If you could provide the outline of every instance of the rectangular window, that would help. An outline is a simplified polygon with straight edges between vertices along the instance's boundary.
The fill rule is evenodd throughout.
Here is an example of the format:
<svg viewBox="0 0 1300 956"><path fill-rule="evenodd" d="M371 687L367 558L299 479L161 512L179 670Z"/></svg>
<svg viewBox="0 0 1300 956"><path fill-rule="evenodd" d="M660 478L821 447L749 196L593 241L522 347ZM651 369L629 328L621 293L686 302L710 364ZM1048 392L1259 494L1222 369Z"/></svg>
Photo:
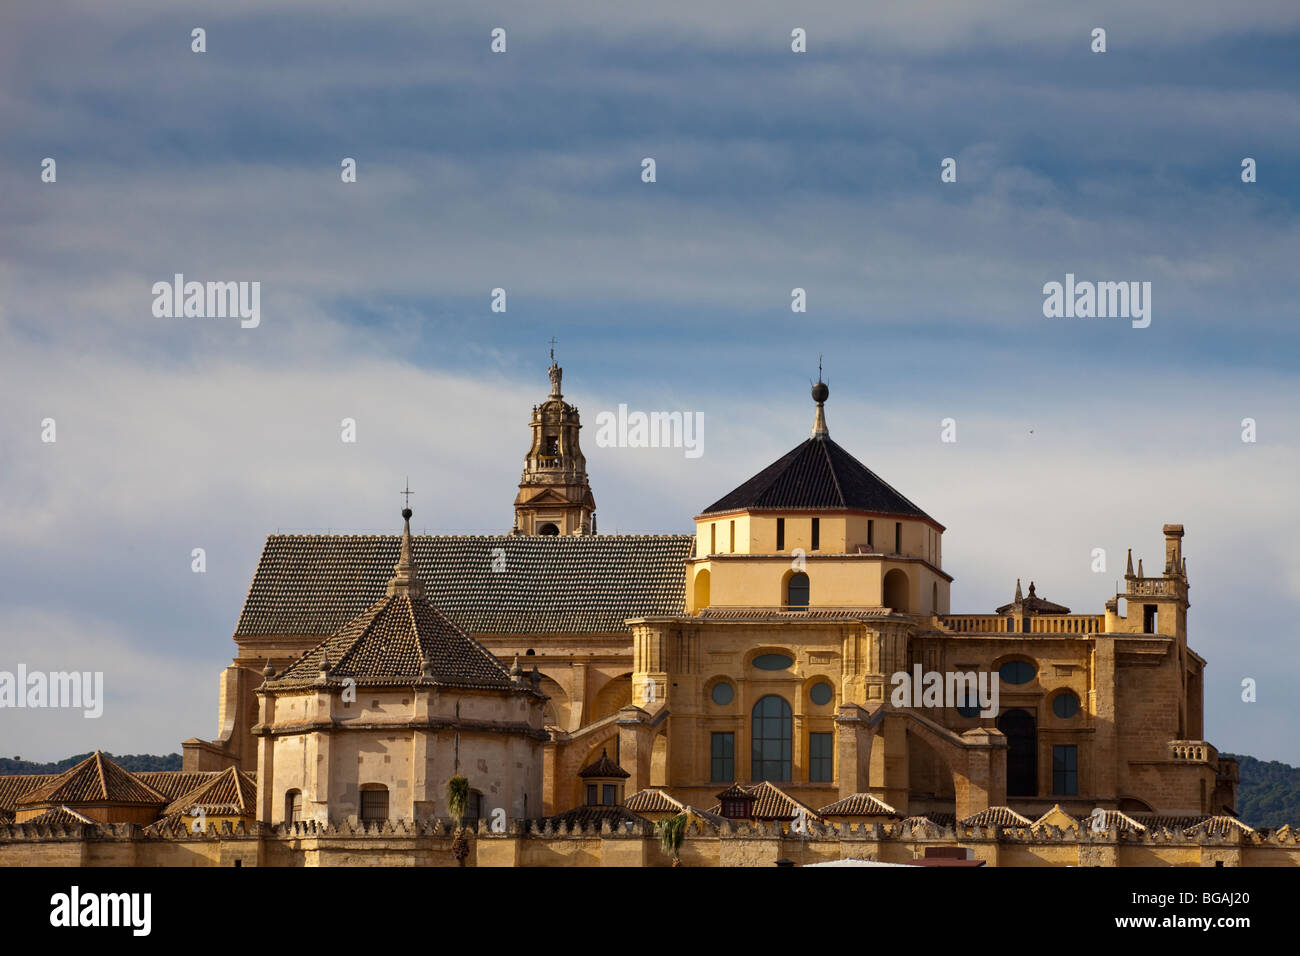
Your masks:
<svg viewBox="0 0 1300 956"><path fill-rule="evenodd" d="M1144 616L1143 633L1157 633L1158 621L1157 605L1148 604L1144 606Z"/></svg>
<svg viewBox="0 0 1300 956"><path fill-rule="evenodd" d="M898 554L902 554L901 540L902 530L902 526L901 522L896 522L895 533L895 548L894 553Z"/></svg>
<svg viewBox="0 0 1300 956"><path fill-rule="evenodd" d="M779 552L784 550L785 532L785 518L778 518L776 522L776 550Z"/></svg>
<svg viewBox="0 0 1300 956"><path fill-rule="evenodd" d="M811 530L811 550L818 550L820 546L820 531L819 518L813 518Z"/></svg>
<svg viewBox="0 0 1300 956"><path fill-rule="evenodd" d="M592 806L598 805L598 789L596 784L588 784L586 787L586 801L587 805Z"/></svg>
<svg viewBox="0 0 1300 956"><path fill-rule="evenodd" d="M617 787L613 784L602 784L602 804L606 806L614 806L617 802Z"/></svg>
<svg viewBox="0 0 1300 956"><path fill-rule="evenodd" d="M1071 796L1078 795L1077 745L1053 745L1053 795Z"/></svg>
<svg viewBox="0 0 1300 956"><path fill-rule="evenodd" d="M724 733L716 732L711 734L711 782L734 782L734 733L728 732Z"/></svg>
<svg viewBox="0 0 1300 956"><path fill-rule="evenodd" d="M382 821L388 819L388 801L389 795L387 789L371 789L360 791L360 817L362 821Z"/></svg>
<svg viewBox="0 0 1300 956"><path fill-rule="evenodd" d="M867 543L869 547L874 547L874 520L869 519L867 529Z"/></svg>
<svg viewBox="0 0 1300 956"><path fill-rule="evenodd" d="M831 782L833 778L833 764L832 733L810 733L809 762L809 782Z"/></svg>
<svg viewBox="0 0 1300 956"><path fill-rule="evenodd" d="M709 553L712 554L717 553L716 538L716 523L711 523L710 528L710 542Z"/></svg>
<svg viewBox="0 0 1300 956"><path fill-rule="evenodd" d="M731 553L735 553L735 521L733 520L729 522L730 528L730 547L729 549Z"/></svg>

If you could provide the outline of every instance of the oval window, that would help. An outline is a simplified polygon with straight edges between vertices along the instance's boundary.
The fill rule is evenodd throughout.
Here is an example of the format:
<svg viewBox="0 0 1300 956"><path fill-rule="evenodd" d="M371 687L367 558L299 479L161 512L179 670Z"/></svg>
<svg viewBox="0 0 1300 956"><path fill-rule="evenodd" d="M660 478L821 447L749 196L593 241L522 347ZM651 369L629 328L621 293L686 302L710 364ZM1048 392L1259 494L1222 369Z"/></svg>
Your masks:
<svg viewBox="0 0 1300 956"><path fill-rule="evenodd" d="M1076 715L1080 707L1080 700L1073 692L1063 692L1053 699L1053 712L1058 718L1069 719Z"/></svg>
<svg viewBox="0 0 1300 956"><path fill-rule="evenodd" d="M825 705L831 702L834 694L832 686L826 682L818 682L811 687L809 694L811 701L817 705Z"/></svg>
<svg viewBox="0 0 1300 956"><path fill-rule="evenodd" d="M734 692L732 686L725 682L721 682L713 686L711 694L712 700L715 704L724 706L730 704L734 697Z"/></svg>
<svg viewBox="0 0 1300 956"><path fill-rule="evenodd" d="M1031 663L1024 661L1008 661L1002 665L999 672L1003 682L1015 685L1024 684L1033 680L1036 674L1036 667Z"/></svg>
<svg viewBox="0 0 1300 956"><path fill-rule="evenodd" d="M783 654L771 653L757 656L753 659L752 664L755 668L772 671L788 669L794 663L792 658Z"/></svg>

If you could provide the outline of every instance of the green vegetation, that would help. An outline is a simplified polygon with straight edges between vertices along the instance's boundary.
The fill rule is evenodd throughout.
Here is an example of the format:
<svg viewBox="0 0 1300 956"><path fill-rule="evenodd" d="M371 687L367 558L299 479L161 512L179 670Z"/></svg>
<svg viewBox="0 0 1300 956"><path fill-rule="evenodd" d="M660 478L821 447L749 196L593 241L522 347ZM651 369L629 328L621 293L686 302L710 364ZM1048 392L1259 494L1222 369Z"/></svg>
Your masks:
<svg viewBox="0 0 1300 956"><path fill-rule="evenodd" d="M1277 761L1260 761L1248 755L1226 754L1222 756L1235 757L1240 764L1240 782L1238 788L1238 815L1242 821L1255 828L1278 828L1285 824L1300 826L1300 769Z"/></svg>
<svg viewBox="0 0 1300 956"><path fill-rule="evenodd" d="M41 763L22 760L18 755L12 758L0 758L0 775L33 774L57 774L69 769L92 754L89 752L69 757L57 762ZM105 751L105 755L125 769L132 772L149 771L180 771L182 767L182 755L178 753L163 755L136 754L118 756Z"/></svg>

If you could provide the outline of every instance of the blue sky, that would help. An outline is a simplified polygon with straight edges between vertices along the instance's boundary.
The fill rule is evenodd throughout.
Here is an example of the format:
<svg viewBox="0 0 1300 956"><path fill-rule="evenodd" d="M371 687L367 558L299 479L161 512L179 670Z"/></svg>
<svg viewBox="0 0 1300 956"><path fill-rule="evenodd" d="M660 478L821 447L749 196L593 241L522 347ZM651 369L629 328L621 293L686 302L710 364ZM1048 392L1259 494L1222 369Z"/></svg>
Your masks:
<svg viewBox="0 0 1300 956"><path fill-rule="evenodd" d="M526 443L526 411L546 393L546 340L556 336L568 395L587 416L618 406L703 412L705 455L586 446L602 530L687 531L693 514L801 440L812 421L807 388L824 353L832 436L948 527L944 553L956 611L985 611L1009 599L1017 576L1078 611L1101 611L1130 547L1158 566L1163 522L1183 522L1192 584L1191 645L1208 660L1206 736L1220 748L1298 763L1295 622L1300 616L1296 320L1300 141L1300 11L1287 1L1235 7L1195 0L1168 11L1021 2L868 4L513 4L444 6L274 2L210 5L52 3L0 13L0 491L0 668L104 669L109 701L97 722L61 713L5 712L0 747L36 760L91 748L162 752L215 731L216 677L235 651L230 636L264 536L278 529L396 529L397 491L410 475L419 525L431 531L505 531ZM262 323L152 317L150 286L173 275L262 282ZM1153 324L1042 317L1043 283L1078 278L1152 282ZM339 442L340 418L358 419L358 444ZM489 53L489 31L507 29L508 53ZM190 574L191 548L207 549L208 573ZM358 160L358 183L339 182L342 157ZM808 29L808 53L789 52L794 26ZM958 183L939 182L942 158L957 158ZM190 53L192 27L206 27L208 52ZM39 182L43 157L57 159L58 183ZM944 417L958 420L957 444L938 441ZM1092 548L1107 548L1108 573L1090 572ZM58 443L39 443L44 417L57 419ZM807 289L808 313L790 313L793 287ZM1239 181L1244 156L1257 159L1258 183ZM1108 53L1088 51L1096 26L1107 28ZM1242 418L1258 420L1259 442L1240 441ZM489 311L492 288L507 289L508 312ZM1259 680L1259 701L1240 702L1245 676ZM656 158L658 182L640 182L644 156Z"/></svg>

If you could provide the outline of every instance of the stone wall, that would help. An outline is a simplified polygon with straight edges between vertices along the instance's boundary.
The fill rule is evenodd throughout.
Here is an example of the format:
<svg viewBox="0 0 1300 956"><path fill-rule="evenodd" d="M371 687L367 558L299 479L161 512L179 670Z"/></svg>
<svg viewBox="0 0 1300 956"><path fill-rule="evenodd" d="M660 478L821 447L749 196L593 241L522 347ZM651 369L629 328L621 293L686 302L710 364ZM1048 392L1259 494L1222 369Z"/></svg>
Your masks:
<svg viewBox="0 0 1300 956"><path fill-rule="evenodd" d="M905 863L924 856L926 847L963 846L991 866L1272 866L1300 866L1300 833L1291 830L1192 837L1167 831L1141 833L991 827L909 828L900 824L814 825L806 836L792 835L777 823L727 826L718 831L693 824L679 855L684 866L771 866L785 858L799 865L842 859ZM440 823L399 822L374 825L221 826L201 835L179 828L161 833L126 824L101 827L16 825L0 826L0 866L454 866L451 830ZM555 830L550 825L531 820L496 835L483 824L472 837L468 866L574 866L659 867L672 865L649 830L599 828Z"/></svg>

